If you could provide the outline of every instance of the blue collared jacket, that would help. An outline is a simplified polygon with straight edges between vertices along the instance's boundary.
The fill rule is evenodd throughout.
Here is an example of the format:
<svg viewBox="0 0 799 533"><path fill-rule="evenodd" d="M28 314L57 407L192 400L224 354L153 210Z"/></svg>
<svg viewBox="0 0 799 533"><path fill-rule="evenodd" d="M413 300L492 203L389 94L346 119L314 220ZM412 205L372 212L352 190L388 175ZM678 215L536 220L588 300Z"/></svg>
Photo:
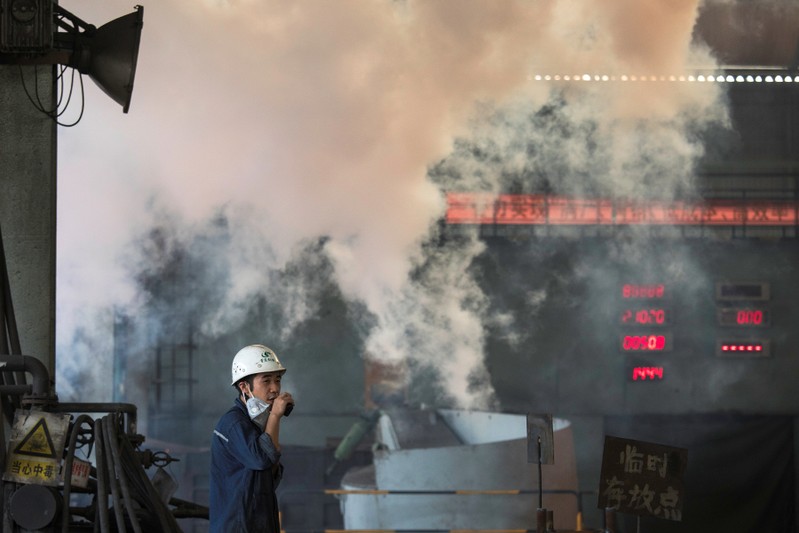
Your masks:
<svg viewBox="0 0 799 533"><path fill-rule="evenodd" d="M280 455L269 435L251 421L243 402L237 397L233 407L222 416L214 429L211 446L210 490L210 529L211 533L245 532L280 533L276 489L282 476L283 466L279 463ZM278 466L273 473L273 465Z"/></svg>

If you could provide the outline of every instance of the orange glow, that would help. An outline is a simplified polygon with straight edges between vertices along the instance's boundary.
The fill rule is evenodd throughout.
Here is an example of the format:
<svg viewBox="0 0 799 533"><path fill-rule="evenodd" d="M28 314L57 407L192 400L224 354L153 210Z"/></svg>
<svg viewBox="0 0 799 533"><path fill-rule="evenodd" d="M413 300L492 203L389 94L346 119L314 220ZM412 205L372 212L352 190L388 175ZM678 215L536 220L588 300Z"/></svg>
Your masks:
<svg viewBox="0 0 799 533"><path fill-rule="evenodd" d="M521 194L448 193L446 223L451 224L549 225L646 225L749 226L794 226L799 219L799 203L792 201L756 201L708 199L701 203L615 200L575 198L556 196Z"/></svg>

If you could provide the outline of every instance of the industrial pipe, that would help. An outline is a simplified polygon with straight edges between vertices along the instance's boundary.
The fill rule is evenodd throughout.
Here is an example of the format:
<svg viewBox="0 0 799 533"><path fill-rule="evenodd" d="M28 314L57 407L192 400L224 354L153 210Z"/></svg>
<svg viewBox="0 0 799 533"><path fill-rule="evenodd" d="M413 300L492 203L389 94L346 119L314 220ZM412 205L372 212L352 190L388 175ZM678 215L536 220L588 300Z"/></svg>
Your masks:
<svg viewBox="0 0 799 533"><path fill-rule="evenodd" d="M135 404L125 403L99 403L77 402L60 402L48 408L50 411L63 413L67 412L72 413L78 412L85 413L125 413L127 416L126 431L129 437L136 435L137 423L137 408Z"/></svg>
<svg viewBox="0 0 799 533"><path fill-rule="evenodd" d="M346 434L334 452L333 461L326 470L326 475L330 475L337 465L349 458L366 435L370 431L374 428L381 414L381 410L375 410L369 414L362 414Z"/></svg>
<svg viewBox="0 0 799 533"><path fill-rule="evenodd" d="M48 369L40 360L32 356L22 355L12 355L4 354L0 356L0 372L29 372L32 376L33 380L32 385L32 394L34 397L47 399L54 398L50 392L50 378Z"/></svg>
<svg viewBox="0 0 799 533"><path fill-rule="evenodd" d="M0 385L0 394L4 395L15 396L20 396L30 394L32 390L32 384L9 384L7 385Z"/></svg>

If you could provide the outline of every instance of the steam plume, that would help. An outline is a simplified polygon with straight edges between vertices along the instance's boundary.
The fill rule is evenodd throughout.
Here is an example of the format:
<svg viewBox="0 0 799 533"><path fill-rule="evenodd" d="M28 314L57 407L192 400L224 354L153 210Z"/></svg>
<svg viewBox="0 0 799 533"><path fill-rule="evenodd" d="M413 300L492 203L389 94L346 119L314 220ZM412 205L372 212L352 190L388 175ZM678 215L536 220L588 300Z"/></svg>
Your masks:
<svg viewBox="0 0 799 533"><path fill-rule="evenodd" d="M534 139L539 153L563 161L560 190L583 190L587 174L603 189L639 193L640 164L648 163L650 183L663 176L688 177L700 151L685 134L694 125L725 118L716 106L719 94L713 86L618 84L580 85L531 81L535 72L672 74L708 58L705 51L689 46L698 0L648 1L521 0L233 1L160 0L147 7L135 92L129 115L123 115L103 95L87 87L87 112L79 127L60 131L59 344L69 345L77 308L136 301L119 261L121 251L139 229L154 223L152 206L168 206L187 227L196 227L224 207L242 231L227 251L232 284L226 305L200 327L209 336L236 322L237 302L269 285L262 272L283 268L301 244L324 236L337 283L347 298L364 303L377 322L366 343L370 355L393 362L410 356L439 363L450 392L462 406L484 406L491 401L490 385L477 396L468 388L484 370L482 366L484 294L468 275L468 265L483 248L476 240L437 251L447 257L431 257L422 246L444 209L440 189L427 177L428 167L448 155L457 136L495 141L498 165L451 157L458 186L500 190L507 169L543 165L547 161L516 152L520 138ZM535 111L561 101L561 123L574 129L566 153L530 123L521 109ZM99 24L124 12L125 2L63 1L64 7ZM656 182L663 192L675 188L674 179L666 177ZM63 372L87 361L58 359ZM411 273L422 268L424 275L412 280Z"/></svg>

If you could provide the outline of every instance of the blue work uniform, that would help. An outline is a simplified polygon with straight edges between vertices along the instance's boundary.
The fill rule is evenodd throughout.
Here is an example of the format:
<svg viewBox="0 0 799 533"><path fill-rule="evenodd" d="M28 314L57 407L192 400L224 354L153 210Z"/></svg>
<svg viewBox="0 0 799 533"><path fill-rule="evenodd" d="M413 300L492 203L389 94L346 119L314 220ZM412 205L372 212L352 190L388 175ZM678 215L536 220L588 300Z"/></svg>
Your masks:
<svg viewBox="0 0 799 533"><path fill-rule="evenodd" d="M251 421L243 402L237 397L233 407L222 416L214 429L211 446L210 497L209 513L211 533L245 532L280 533L277 497L275 492L283 473L283 466L279 463L280 454L268 434ZM278 466L273 473L273 465Z"/></svg>

